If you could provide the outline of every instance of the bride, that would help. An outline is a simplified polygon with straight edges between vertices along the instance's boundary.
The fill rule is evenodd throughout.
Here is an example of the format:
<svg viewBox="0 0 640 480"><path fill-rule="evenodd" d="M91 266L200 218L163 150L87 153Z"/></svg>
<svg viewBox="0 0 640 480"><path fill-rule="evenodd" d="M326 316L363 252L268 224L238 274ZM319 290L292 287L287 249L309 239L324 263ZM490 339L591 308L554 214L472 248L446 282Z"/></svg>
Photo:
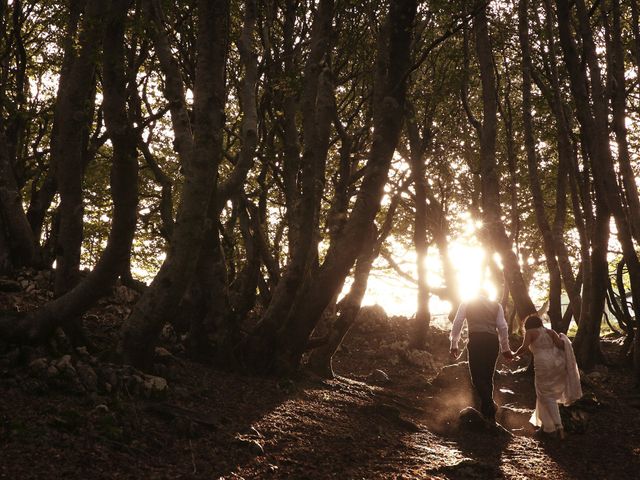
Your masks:
<svg viewBox="0 0 640 480"><path fill-rule="evenodd" d="M570 340L563 334L558 335L555 331L544 327L541 319L534 314L525 319L524 325L526 332L523 342L513 356L519 356L528 348L533 353L534 359L536 399L536 407L529 421L536 426L541 427L543 432L549 433L556 432L559 438L564 438L564 431L559 410L558 402L568 405L582 396L579 373Z"/></svg>

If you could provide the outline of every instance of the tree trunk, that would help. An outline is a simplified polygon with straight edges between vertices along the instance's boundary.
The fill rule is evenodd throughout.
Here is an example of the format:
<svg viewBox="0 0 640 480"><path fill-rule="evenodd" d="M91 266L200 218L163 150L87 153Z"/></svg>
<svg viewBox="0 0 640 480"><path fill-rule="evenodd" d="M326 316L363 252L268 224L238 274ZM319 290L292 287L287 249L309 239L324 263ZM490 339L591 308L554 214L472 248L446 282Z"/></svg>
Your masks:
<svg viewBox="0 0 640 480"><path fill-rule="evenodd" d="M608 107L587 10L583 0L575 1L584 57L589 70L589 77L591 89L592 111L589 104L589 97L586 86L587 80L579 64L574 43L570 30L571 12L567 0L557 0L557 13L561 42L570 76L572 92L576 101L576 107L588 153L591 160L596 193L596 236L600 225L606 219L598 219L597 212L605 214L607 218L612 214L615 220L618 236L629 271L636 318L640 318L640 265L633 242L631 227L625 215L618 186L609 144L608 115ZM601 266L602 259L592 259L592 293L597 294L592 300L591 316L598 315L598 319L592 318L591 321L599 326L604 306L604 297L606 293L606 281L595 275L608 275L608 270ZM588 358L589 348L584 346L584 351L577 356L585 369L601 359L594 356ZM591 345L599 341L599 331L589 327L584 335L596 336L588 341L581 341L586 345ZM640 377L640 363L636 372ZM596 308L602 308L600 312L596 314ZM606 264L606 253L603 260ZM597 251L595 246L592 251ZM601 240L601 234L597 241Z"/></svg>
<svg viewBox="0 0 640 480"><path fill-rule="evenodd" d="M215 148L222 133L224 118L226 52L228 42L229 0L198 0L198 18L197 63L194 90L194 127L192 136L190 119L186 107L183 83L177 66L172 56L157 0L148 0L146 6L151 22L152 37L165 75L165 93L171 104L171 112L177 148L184 170L185 179L179 209L169 250L161 268L148 289L144 293L123 325L118 350L125 362L147 369L151 362L155 341L164 324L172 318L176 308L195 272L202 244L208 208L211 198L211 189L215 185L217 169L221 154Z"/></svg>
<svg viewBox="0 0 640 480"><path fill-rule="evenodd" d="M612 96L611 103L613 112L612 121L612 126L617 143L619 168L622 179L623 191L628 210L628 218L633 235L636 241L640 241L640 202L636 182L636 178L631 165L626 124L626 107L625 66L624 49L622 40L620 2L619 0L612 0L612 9L613 17L611 42L606 43L607 48L610 52L612 66L611 70L613 79L612 86Z"/></svg>
<svg viewBox="0 0 640 480"><path fill-rule="evenodd" d="M366 292L370 271L373 263L379 252L379 244L376 248L373 241L369 240L357 260L354 273L354 279L349 291L337 306L339 312L338 316L331 326L325 343L311 352L308 362L308 368L319 376L326 378L333 378L334 374L332 366L332 359L349 331L354 324L360 311L362 301Z"/></svg>
<svg viewBox="0 0 640 480"><path fill-rule="evenodd" d="M431 317L429 309L430 294L427 279L427 255L429 246L427 236L428 219L427 186L424 150L423 146L427 143L420 138L418 129L414 122L407 121L410 139L410 165L415 194L414 230L413 237L416 254L417 286L417 305L410 342L412 348L422 349L426 348Z"/></svg>
<svg viewBox="0 0 640 480"><path fill-rule="evenodd" d="M482 86L483 114L482 123L480 127L480 164L483 222L492 244L501 257L504 268L505 280L515 304L516 309L521 319L536 312L535 307L529 296L518 261L502 222L496 157L497 97L493 62L487 17L486 7L477 14L474 23L477 55L480 67L480 74Z"/></svg>
<svg viewBox="0 0 640 480"><path fill-rule="evenodd" d="M101 21L105 27L105 39L111 47L104 52L103 68L104 106L107 131L113 145L113 158L111 172L111 192L114 206L111 229L107 245L96 265L89 275L68 292L45 305L39 310L25 317L19 322L4 322L0 324L0 332L4 338L11 338L19 341L42 342L49 338L57 326L65 327L92 306L101 296L105 295L116 280L127 261L136 227L137 213L137 189L138 167L136 155L136 136L127 116L126 105L127 98L124 71L125 25L129 0L114 0L112 7L103 14Z"/></svg>
<svg viewBox="0 0 640 480"><path fill-rule="evenodd" d="M536 153L533 122L531 110L531 75L532 65L530 53L528 22L528 0L521 0L519 4L519 37L522 56L522 92L523 98L522 103L524 139L528 170L529 183L537 224L542 236L544 254L550 281L549 296L549 308L548 313L551 321L551 325L554 330L559 330L562 320L560 299L561 295L561 277L554 246L554 237L546 215L543 194L537 167L538 161Z"/></svg>
<svg viewBox="0 0 640 480"><path fill-rule="evenodd" d="M383 224L377 237L373 224L369 235L364 240L364 246L356 261L353 282L348 293L338 304L339 315L330 326L328 335L324 344L312 351L309 357L308 366L314 373L326 378L330 378L334 376L332 365L332 359L348 332L355 323L361 307L361 303L365 295L369 276L373 263L379 255L383 245L393 227L393 222L403 188L402 186L392 198Z"/></svg>
<svg viewBox="0 0 640 480"><path fill-rule="evenodd" d="M59 92L54 113L54 121L57 125L57 135L51 149L52 164L56 166L57 183L60 195L60 204L59 208L60 220L58 242L56 246L56 271L54 291L56 295L61 295L73 287L78 282L79 276L80 257L83 234L83 206L82 183L84 168L83 161L87 138L92 119L91 98L95 93L95 75L98 55L102 46L104 31L103 19L109 7L109 3L102 0L88 0L84 13L79 39L80 51L69 72L69 79L64 89Z"/></svg>
<svg viewBox="0 0 640 480"><path fill-rule="evenodd" d="M256 102L257 72L257 55L254 49L252 40L256 23L256 1L248 0L245 4L244 24L239 42L240 58L245 70L240 95L240 102L243 108L241 131L242 144L239 158L230 175L213 190L212 199L209 205L208 220L204 235L204 246L201 252L196 277L192 282L190 289L199 292L200 299L195 301L204 302L202 318L192 317L190 337L192 353L201 359L215 355L219 364L233 365L232 345L237 342L238 332L238 318L232 310L224 253L221 248L218 227L220 216L227 201L234 195L238 195L243 186L248 172L254 162L258 136L258 118ZM247 252L248 265L243 278L250 282L246 285L250 290L250 284L257 283L256 262L251 245ZM244 201L240 206L240 223L246 223L246 205ZM222 151L222 136L219 136L214 150ZM198 294L192 292L191 296L197 298Z"/></svg>
<svg viewBox="0 0 640 480"><path fill-rule="evenodd" d="M283 373L295 370L298 366L310 335L330 301L338 292L361 250L379 208L392 158L400 134L404 112L404 103L406 91L406 74L410 65L409 55L412 29L417 3L413 0L391 1L387 25L389 34L388 48L380 52L384 75L376 79L378 91L375 97L373 143L365 174L350 217L345 225L343 233L329 248L323 263L314 277L304 285L304 291L299 295L284 323L278 332L274 348L260 356L260 364L269 371Z"/></svg>
<svg viewBox="0 0 640 480"><path fill-rule="evenodd" d="M290 232L290 248L292 252L289 262L273 293L271 301L253 337L266 335L270 336L287 316L303 285L307 280L310 268L317 259L317 245L319 241L319 213L324 183L325 167L329 144L329 128L331 123L333 107L333 92L327 82L330 74L324 64L328 62L331 50L331 37L333 30L334 0L321 0L313 23L311 39L311 48L304 72L304 84L301 101L304 146L301 165L301 173L302 195L294 195L298 203L290 219L295 221L288 226L295 225L295 233Z"/></svg>
<svg viewBox="0 0 640 480"><path fill-rule="evenodd" d="M48 169L41 187L33 192L27 212L27 216L35 238L39 241L42 234L42 230L46 214L52 202L57 191L57 164L59 157L52 153ZM64 54L58 83L57 98L61 99L68 90L72 75L72 70L78 56L76 49L78 25L81 14L86 4L86 0L71 0L69 4L69 18L64 39ZM61 116L56 116L54 111L54 119L51 136L52 151L57 143L62 121Z"/></svg>
<svg viewBox="0 0 640 480"><path fill-rule="evenodd" d="M3 122L0 119L0 215L4 229L3 234L7 243L8 250L11 267L34 266L39 265L39 244L33 234L22 206L21 196L17 186L8 151Z"/></svg>
<svg viewBox="0 0 640 480"><path fill-rule="evenodd" d="M603 202L598 202L596 206L596 215L595 230L593 234L590 260L591 280L590 284L584 287L590 289L590 300L588 314L581 316L574 342L574 348L577 362L583 368L591 368L594 364L603 362L602 352L600 346L600 330L605 303L605 299L608 277L608 266L607 257L609 234L609 221L610 217Z"/></svg>

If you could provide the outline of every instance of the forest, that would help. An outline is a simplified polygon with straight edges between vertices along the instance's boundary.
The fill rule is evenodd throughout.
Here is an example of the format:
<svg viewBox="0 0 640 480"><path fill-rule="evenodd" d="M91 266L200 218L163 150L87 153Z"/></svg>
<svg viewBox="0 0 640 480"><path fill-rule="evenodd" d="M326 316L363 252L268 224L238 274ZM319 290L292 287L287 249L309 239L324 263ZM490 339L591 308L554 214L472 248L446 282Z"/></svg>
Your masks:
<svg viewBox="0 0 640 480"><path fill-rule="evenodd" d="M15 478L343 478L630 478L640 465L640 4L639 0L87 0L0 0L0 476ZM502 429L489 441L459 422L458 411L472 402L466 362L448 359L450 324L459 308L482 287L502 306L514 350L523 340L526 317L540 314L547 327L570 338L585 394L577 407L560 407L569 439L562 443L539 441L527 421L535 403L533 362L498 360L495 392ZM384 291L374 307L364 302L379 275L394 279L408 313L400 317L384 311ZM58 462L37 460L44 450ZM457 255L464 243L474 254Z"/></svg>

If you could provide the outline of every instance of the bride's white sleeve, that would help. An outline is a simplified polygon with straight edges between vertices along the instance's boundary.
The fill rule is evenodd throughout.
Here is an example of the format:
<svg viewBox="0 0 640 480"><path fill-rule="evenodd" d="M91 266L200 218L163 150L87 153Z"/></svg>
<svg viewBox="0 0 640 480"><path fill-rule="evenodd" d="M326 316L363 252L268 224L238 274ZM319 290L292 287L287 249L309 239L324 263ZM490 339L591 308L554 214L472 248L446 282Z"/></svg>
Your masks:
<svg viewBox="0 0 640 480"><path fill-rule="evenodd" d="M577 364L571 342L565 334L560 334L560 338L563 342L565 346L564 350L566 374L565 389L561 400L564 405L568 405L582 397L582 390L580 380L580 376Z"/></svg>

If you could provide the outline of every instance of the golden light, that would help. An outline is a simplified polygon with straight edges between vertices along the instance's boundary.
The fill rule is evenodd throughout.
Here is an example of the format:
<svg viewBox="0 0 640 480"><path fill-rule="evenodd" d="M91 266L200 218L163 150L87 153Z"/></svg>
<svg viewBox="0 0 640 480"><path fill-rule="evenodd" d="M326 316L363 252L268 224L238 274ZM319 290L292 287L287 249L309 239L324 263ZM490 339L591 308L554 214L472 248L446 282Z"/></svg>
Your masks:
<svg viewBox="0 0 640 480"><path fill-rule="evenodd" d="M415 284L388 269L384 271L379 270L388 266L384 260L380 259L375 264L379 269L371 274L363 305L379 304L390 315L412 316L416 310L417 288ZM485 251L468 238L450 241L449 250L449 257L456 271L459 292L462 300L467 300L476 296L481 288L485 289L491 297L495 298L496 290L485 271ZM431 288L440 288L444 286L441 262L436 249L430 249L427 258L428 282ZM416 274L415 261L415 252L406 250L398 244L394 243L390 246L398 265L405 272L414 278ZM430 301L430 312L435 317L446 317L450 310L451 306L450 302L440 299L437 295L433 294ZM345 293L349 290L346 286Z"/></svg>

